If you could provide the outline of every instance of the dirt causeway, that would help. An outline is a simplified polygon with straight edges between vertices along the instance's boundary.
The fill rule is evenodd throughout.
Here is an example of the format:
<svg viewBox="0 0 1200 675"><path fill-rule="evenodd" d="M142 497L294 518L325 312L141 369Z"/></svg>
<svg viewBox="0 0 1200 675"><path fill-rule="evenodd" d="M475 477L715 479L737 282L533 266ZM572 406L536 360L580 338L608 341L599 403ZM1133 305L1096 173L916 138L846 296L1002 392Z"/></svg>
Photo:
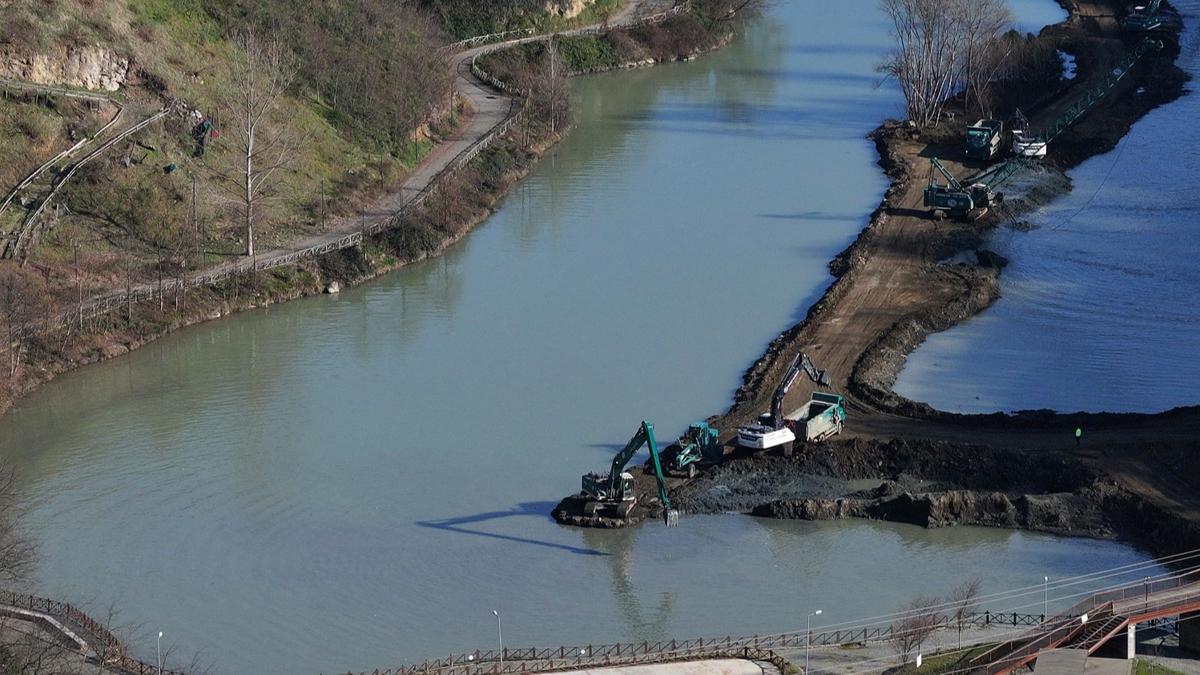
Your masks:
<svg viewBox="0 0 1200 675"><path fill-rule="evenodd" d="M738 511L779 518L884 518L927 525L980 524L1126 539L1157 551L1181 550L1200 542L1200 473L1188 458L1200 451L1200 407L1182 408L1159 414L1061 414L1045 411L984 415L953 415L901 397L891 389L907 355L927 337L984 310L999 297L998 280L1004 261L980 248L989 230L1070 189L1063 170L1111 149L1141 115L1181 95L1187 76L1174 65L1178 47L1171 42L1149 56L1095 109L1053 142L1043 170L1026 179L1027 188L1003 210L969 224L931 218L921 202L931 156L938 156L959 176L976 169L954 160L961 152L894 121L885 123L871 135L892 185L858 240L829 264L836 280L803 321L777 338L746 374L731 409L710 419L729 440L735 429L764 411L791 357L801 349L834 376L833 390L846 395L849 418L845 433L834 442L800 447L793 458L744 456L727 443L725 459L705 467L694 481L671 477L672 499L687 512ZM1071 15L1039 36L1076 55L1080 74L1028 112L1035 129L1050 121L1090 84L1093 74L1106 72L1140 37L1121 34L1117 20L1120 2L1062 0ZM585 518L578 496L565 498L553 512L562 523L607 527L626 526L658 513L652 478L638 474L639 506L628 520ZM785 410L805 403L814 389L802 378L787 396ZM856 492L837 489L848 481L879 480L878 488ZM1086 430L1086 442L1077 450L1071 433L1078 424ZM939 264L965 255L979 263Z"/></svg>

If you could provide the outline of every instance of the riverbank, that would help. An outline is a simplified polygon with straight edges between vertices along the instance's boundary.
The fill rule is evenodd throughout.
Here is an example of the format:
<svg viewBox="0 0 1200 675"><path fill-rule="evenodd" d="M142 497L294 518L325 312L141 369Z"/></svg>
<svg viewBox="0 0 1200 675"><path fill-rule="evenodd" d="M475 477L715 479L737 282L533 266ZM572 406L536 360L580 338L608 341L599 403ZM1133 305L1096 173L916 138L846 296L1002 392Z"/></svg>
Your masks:
<svg viewBox="0 0 1200 675"><path fill-rule="evenodd" d="M888 121L873 134L882 166L892 185L859 238L829 265L836 280L801 322L782 334L746 373L730 410L710 419L726 439L765 408L792 355L801 350L834 376L834 390L846 395L849 414L847 434L856 440L806 448L835 457L853 447L884 456L897 438L920 444L924 452L870 478L898 483L879 494L816 494L812 504L789 502L768 486L789 482L774 473L781 467L731 455L711 473L742 472L757 477L745 494L735 496L717 490L695 503L687 480L672 479L673 490L685 504L705 512L740 511L780 517L860 517L894 519L931 526L972 523L1046 530L1068 527L1073 534L1123 538L1166 553L1197 541L1197 477L1177 471L1178 458L1195 448L1200 410L1188 407L1159 415L1105 414L1063 416L1050 411L969 416L946 413L896 395L891 388L907 354L931 333L945 329L987 308L998 296L1002 259L981 248L985 234L1002 222L997 213L970 225L931 219L920 203L930 156L957 157L957 133L919 133L903 124ZM1024 179L1020 199L1010 199L1005 216L1012 219L1070 189L1062 170L1112 148L1138 118L1181 95L1186 77L1174 64L1178 47L1171 45L1141 65L1102 104L1052 144L1044 174ZM1091 77L1110 68L1133 38L1120 34L1116 2L1070 3L1068 20L1044 30L1039 38L1076 53L1080 76L1029 112L1035 128L1052 120L1060 109L1086 88ZM978 450L1004 453L1013 467L1034 467L1066 457L1089 479L1064 491L1034 485L1024 490L1000 480L974 480L969 462L947 473L930 474L919 461L934 461L943 452L970 454ZM610 520L588 522L575 498L567 498L552 511L560 522L610 527L630 523ZM653 480L637 477L641 504L632 521L655 514ZM1062 522L1046 521L1027 512L1042 495L1057 495L1047 508L1065 511ZM798 383L785 402L785 409L799 408L813 388ZM1087 429L1087 446L1073 451L1070 434L1078 424ZM970 171L959 162L947 162L959 176ZM836 479L837 473L817 470L812 476ZM918 484L906 484L900 476L915 476Z"/></svg>
<svg viewBox="0 0 1200 675"><path fill-rule="evenodd" d="M173 277L160 280L159 284L124 289L133 301L114 303L109 312L67 323L64 329L37 335L23 347L23 361L13 376L0 380L0 418L21 398L65 372L125 354L186 327L246 311L360 284L392 271L441 255L474 229L484 223L545 152L571 131L517 111L520 99L501 96L478 80L474 67L478 56L511 50L529 58L537 55L544 36L469 49L455 58L460 93L472 115L438 147L434 148L397 193L378 202L359 227L352 218L311 243L331 250L287 264L257 271L243 270L210 284L190 283L181 291ZM727 45L734 35L726 22L709 31L701 29L697 20L686 13L655 15L656 1L632 2L601 31L595 27L572 30L562 38L568 45L608 43L613 35L620 35L621 50L597 52L571 50L571 76L687 60ZM455 159L507 122L510 127L464 166L455 167ZM352 247L342 247L339 240L401 214L379 234L366 236ZM494 74L484 68L483 78L503 81L515 74L501 68ZM405 208L414 190L431 194L415 208ZM270 251L260 255L260 262L288 251ZM643 22L642 16L661 17Z"/></svg>

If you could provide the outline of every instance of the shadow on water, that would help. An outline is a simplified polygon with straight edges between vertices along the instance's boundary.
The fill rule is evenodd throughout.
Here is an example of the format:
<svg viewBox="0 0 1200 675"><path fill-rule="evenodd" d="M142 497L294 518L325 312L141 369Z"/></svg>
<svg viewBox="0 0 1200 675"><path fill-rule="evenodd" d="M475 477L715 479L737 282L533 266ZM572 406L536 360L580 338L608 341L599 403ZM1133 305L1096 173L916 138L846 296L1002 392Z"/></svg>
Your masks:
<svg viewBox="0 0 1200 675"><path fill-rule="evenodd" d="M540 519L550 519L549 514L556 504L552 502L524 502L509 510L488 512L438 520L416 521L415 524L422 527L461 534L465 534L560 550L578 555L607 556L611 554L595 549L577 547L559 543L468 528L463 526L513 517L534 517Z"/></svg>

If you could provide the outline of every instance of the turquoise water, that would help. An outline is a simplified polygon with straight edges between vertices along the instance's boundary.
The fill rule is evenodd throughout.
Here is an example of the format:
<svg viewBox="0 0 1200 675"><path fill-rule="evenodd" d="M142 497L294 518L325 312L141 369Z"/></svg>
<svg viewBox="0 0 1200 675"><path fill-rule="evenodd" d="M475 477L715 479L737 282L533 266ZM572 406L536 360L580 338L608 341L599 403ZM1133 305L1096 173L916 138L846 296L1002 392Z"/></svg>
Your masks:
<svg viewBox="0 0 1200 675"><path fill-rule="evenodd" d="M844 3L779 3L728 49L695 62L579 80L576 89L579 128L544 160L494 217L449 254L332 297L311 298L190 329L116 360L64 376L28 398L0 426L0 445L28 488L26 525L41 551L32 590L79 602L104 616L112 606L143 657L152 657L157 630L177 663L196 652L223 673L280 673L367 670L492 644L499 609L508 646L772 632L798 628L814 606L827 624L890 611L917 593L943 590L969 575L982 574L993 591L1139 560L1140 554L1113 544L971 528L934 531L889 524L771 522L742 517L689 517L673 530L652 524L627 532L584 531L556 526L547 515L559 497L578 489L580 473L603 467L644 417L655 421L663 439L727 405L742 371L777 333L796 322L830 282L825 263L852 241L886 188L866 133L902 107L896 91L878 84L874 66L889 39L873 0Z"/></svg>

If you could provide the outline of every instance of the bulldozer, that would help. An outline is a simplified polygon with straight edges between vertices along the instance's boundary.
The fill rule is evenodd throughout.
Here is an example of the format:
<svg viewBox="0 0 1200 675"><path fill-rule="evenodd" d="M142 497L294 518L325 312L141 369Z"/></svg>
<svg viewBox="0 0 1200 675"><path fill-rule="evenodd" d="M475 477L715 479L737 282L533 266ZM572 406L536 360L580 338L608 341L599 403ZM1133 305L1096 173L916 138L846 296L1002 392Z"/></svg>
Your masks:
<svg viewBox="0 0 1200 675"><path fill-rule="evenodd" d="M583 508L584 514L590 517L610 517L627 518L637 503L633 474L624 470L643 444L647 446L658 487L659 498L664 508L664 520L667 527L678 525L679 512L671 508L652 423L643 420L630 440L613 459L608 473L589 473L582 476L582 492L586 501Z"/></svg>

